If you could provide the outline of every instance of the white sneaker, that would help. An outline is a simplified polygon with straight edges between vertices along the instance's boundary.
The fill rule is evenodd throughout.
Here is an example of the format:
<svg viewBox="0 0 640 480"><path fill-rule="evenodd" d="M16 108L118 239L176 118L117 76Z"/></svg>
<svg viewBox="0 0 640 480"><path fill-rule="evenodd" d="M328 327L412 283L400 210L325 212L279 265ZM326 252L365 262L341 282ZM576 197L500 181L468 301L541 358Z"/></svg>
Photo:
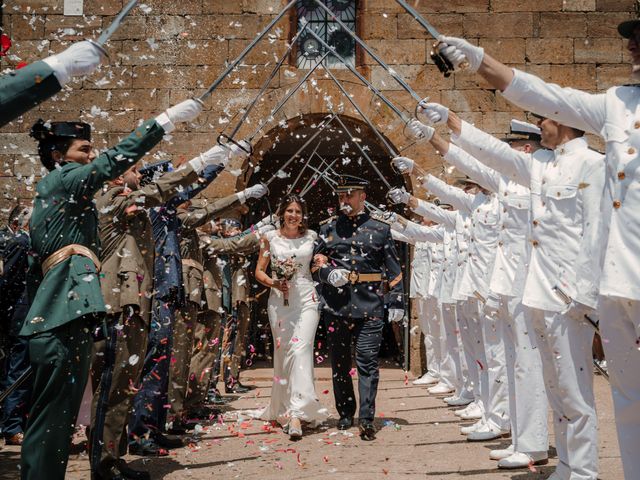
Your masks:
<svg viewBox="0 0 640 480"><path fill-rule="evenodd" d="M454 391L454 388L447 385L443 383L439 383L434 386L427 389L428 393L434 395L445 394L450 393Z"/></svg>
<svg viewBox="0 0 640 480"><path fill-rule="evenodd" d="M439 379L438 376L428 371L426 373L412 382L413 385L431 385L439 383Z"/></svg>
<svg viewBox="0 0 640 480"><path fill-rule="evenodd" d="M514 446L512 443L508 448L504 449L501 449L491 450L489 456L491 460L501 460L510 456L514 453Z"/></svg>
<svg viewBox="0 0 640 480"><path fill-rule="evenodd" d="M526 468L532 465L542 465L548 463L548 456L546 452L536 455L532 455L519 452L515 452L508 457L501 459L498 463L498 468L511 469Z"/></svg>
<svg viewBox="0 0 640 480"><path fill-rule="evenodd" d="M453 413L454 415L458 417L463 414L466 413L475 406L479 405L474 401L469 404L465 407L458 410L454 410Z"/></svg>
<svg viewBox="0 0 640 480"><path fill-rule="evenodd" d="M511 434L509 430L502 430L491 425L485 424L483 427L471 432L467 435L467 440L472 442L477 441L484 441L491 440L499 438L507 437Z"/></svg>
<svg viewBox="0 0 640 480"><path fill-rule="evenodd" d="M468 435L480 429L484 428L485 424L483 420L481 418L480 420L473 424L473 425L462 427L460 429L460 433L463 435Z"/></svg>
<svg viewBox="0 0 640 480"><path fill-rule="evenodd" d="M467 411L461 414L460 418L464 420L474 420L482 418L483 412L479 405L475 403L471 403L469 408L467 408Z"/></svg>
<svg viewBox="0 0 640 480"><path fill-rule="evenodd" d="M445 397L441 400L446 403L454 399L458 398L458 396L455 392L454 395L447 397Z"/></svg>
<svg viewBox="0 0 640 480"><path fill-rule="evenodd" d="M446 403L450 406L465 406L471 404L474 400L473 398L469 398L463 395L461 395L449 400L445 400L445 404Z"/></svg>

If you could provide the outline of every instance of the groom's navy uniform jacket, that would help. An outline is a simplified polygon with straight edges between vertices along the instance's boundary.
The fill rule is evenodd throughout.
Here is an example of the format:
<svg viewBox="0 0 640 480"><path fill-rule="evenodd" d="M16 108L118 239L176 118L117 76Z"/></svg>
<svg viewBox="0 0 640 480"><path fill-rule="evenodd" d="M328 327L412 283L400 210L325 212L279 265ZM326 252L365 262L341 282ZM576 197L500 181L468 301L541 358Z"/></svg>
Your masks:
<svg viewBox="0 0 640 480"><path fill-rule="evenodd" d="M319 269L314 276L322 283L323 309L336 316L357 319L377 317L383 319L385 294L388 290L388 308L404 309L402 275L399 259L389 225L373 219L365 212L351 218L343 214L329 219L322 225L316 244L315 253L321 253L329 258L329 265ZM337 288L329 284L327 279L330 272L336 268L343 268L350 271L350 282L343 287Z"/></svg>

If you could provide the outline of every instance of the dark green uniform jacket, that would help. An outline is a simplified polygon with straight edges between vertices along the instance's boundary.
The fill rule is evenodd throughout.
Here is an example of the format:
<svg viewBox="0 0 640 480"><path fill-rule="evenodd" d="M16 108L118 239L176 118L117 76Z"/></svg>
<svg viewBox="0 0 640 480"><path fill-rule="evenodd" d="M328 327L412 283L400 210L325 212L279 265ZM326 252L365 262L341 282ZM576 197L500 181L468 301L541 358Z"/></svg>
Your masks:
<svg viewBox="0 0 640 480"><path fill-rule="evenodd" d="M33 302L20 335L27 336L53 329L83 316L106 312L96 266L89 258L75 255L54 266L41 281L41 263L50 255L61 248L71 244L81 244L99 255L98 216L94 201L94 195L106 181L114 179L123 173L162 139L165 130L154 120L148 120L116 146L102 153L90 164L67 163L48 174L38 183L30 225L32 248L38 258L30 266L29 288Z"/></svg>
<svg viewBox="0 0 640 480"><path fill-rule="evenodd" d="M59 92L62 88L50 66L41 60L20 69L0 76L0 127L15 119L35 106Z"/></svg>

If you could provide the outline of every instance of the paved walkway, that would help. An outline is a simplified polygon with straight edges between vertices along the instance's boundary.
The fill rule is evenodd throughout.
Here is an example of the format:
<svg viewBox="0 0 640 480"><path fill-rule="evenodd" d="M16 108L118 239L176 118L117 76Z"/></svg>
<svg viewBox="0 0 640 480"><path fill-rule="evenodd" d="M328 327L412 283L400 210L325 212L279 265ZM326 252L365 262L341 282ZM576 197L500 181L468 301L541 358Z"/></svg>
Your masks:
<svg viewBox="0 0 640 480"><path fill-rule="evenodd" d="M291 442L281 431L256 420L238 419L238 411L264 406L268 402L271 380L271 369L259 369L243 372L243 383L255 384L258 388L232 402L224 422L213 426L203 426L201 443L173 451L169 457L149 459L126 457L134 467L149 469L153 479L287 479L340 479L429 478L450 480L459 479L487 480L492 479L544 479L553 471L556 461L555 454L549 464L532 471L499 471L488 457L490 448L507 447L509 440L469 444L459 432L460 422L440 399L428 395L424 388L414 387L400 369L384 368L379 391L376 423L380 429L376 442L364 442L359 439L356 427L345 433L335 429L335 419L325 428L308 432L300 442ZM609 386L603 377L596 376L597 405L600 416L600 480L618 480L623 478L614 424ZM18 478L17 461L20 452L14 447L5 447L0 453L0 480ZM334 412L329 368L317 368L317 392L323 403ZM73 480L90 479L86 454L74 456L69 464L67 478Z"/></svg>

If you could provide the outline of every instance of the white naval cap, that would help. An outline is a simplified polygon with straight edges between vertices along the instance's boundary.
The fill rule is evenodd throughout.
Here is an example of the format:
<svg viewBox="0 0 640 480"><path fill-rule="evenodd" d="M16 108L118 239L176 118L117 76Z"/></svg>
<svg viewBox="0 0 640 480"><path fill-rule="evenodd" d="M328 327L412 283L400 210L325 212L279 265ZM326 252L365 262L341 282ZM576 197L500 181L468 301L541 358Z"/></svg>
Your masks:
<svg viewBox="0 0 640 480"><path fill-rule="evenodd" d="M539 140L541 133L541 129L537 126L533 124L520 120L516 119L512 119L510 125L510 133L513 135L521 135L531 139L535 138Z"/></svg>

